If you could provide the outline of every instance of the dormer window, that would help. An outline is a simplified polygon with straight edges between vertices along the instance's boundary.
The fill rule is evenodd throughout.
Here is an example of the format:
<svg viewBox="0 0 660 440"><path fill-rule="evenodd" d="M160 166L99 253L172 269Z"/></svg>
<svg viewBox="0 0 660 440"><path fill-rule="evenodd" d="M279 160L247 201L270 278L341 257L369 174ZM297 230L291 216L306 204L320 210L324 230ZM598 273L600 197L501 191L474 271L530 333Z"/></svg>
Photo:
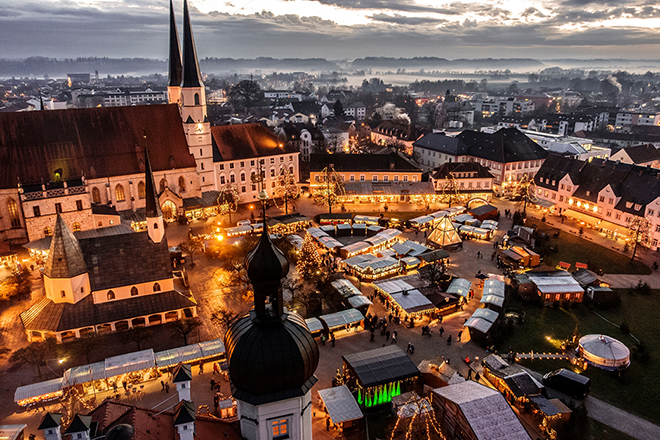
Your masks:
<svg viewBox="0 0 660 440"><path fill-rule="evenodd" d="M590 191L586 191L586 196L590 196Z"/></svg>
<svg viewBox="0 0 660 440"><path fill-rule="evenodd" d="M635 204L634 206L634 210L639 211L641 209L641 205L639 204Z"/></svg>
<svg viewBox="0 0 660 440"><path fill-rule="evenodd" d="M626 202L626 208L630 209L633 205L633 202Z"/></svg>

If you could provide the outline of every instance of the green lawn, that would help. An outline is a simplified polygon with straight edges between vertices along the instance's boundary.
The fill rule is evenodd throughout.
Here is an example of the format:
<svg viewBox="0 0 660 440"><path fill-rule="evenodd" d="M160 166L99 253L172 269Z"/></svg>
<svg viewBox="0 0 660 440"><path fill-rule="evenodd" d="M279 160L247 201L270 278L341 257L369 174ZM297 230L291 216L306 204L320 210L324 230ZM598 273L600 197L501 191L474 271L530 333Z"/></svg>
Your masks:
<svg viewBox="0 0 660 440"><path fill-rule="evenodd" d="M583 373L592 379L591 394L625 410L645 418L660 425L660 406L655 404L660 386L660 334L657 323L657 305L660 298L660 290L654 290L648 295L632 293L624 289L618 289L622 301L620 307L609 310L594 310L614 323L628 322L631 333L645 344L650 355L650 360L644 363L632 358L632 365L619 377L612 373L591 366ZM498 348L500 352L507 352L510 346L516 352L558 352L559 341L570 336L576 326L580 335L602 333L618 339L630 348L636 343L633 338L599 317L584 305L568 308L542 307L516 299L507 300L507 307L522 308L526 313L525 323L514 327L513 332L505 336ZM571 366L566 362L537 360L532 362L527 361L523 364L542 374L558 368ZM553 340L547 341L549 335Z"/></svg>
<svg viewBox="0 0 660 440"><path fill-rule="evenodd" d="M536 250L544 259L547 265L554 267L561 261L571 263L574 270L576 262L586 263L594 271L600 269L609 274L632 274L647 275L651 273L651 269L639 261L630 262L630 257L564 231L560 231L560 236L556 238L551 236L559 230L541 222L531 222L527 226L537 225L539 232L544 232L550 236L549 241L537 240ZM557 252L551 251L551 247L557 250Z"/></svg>

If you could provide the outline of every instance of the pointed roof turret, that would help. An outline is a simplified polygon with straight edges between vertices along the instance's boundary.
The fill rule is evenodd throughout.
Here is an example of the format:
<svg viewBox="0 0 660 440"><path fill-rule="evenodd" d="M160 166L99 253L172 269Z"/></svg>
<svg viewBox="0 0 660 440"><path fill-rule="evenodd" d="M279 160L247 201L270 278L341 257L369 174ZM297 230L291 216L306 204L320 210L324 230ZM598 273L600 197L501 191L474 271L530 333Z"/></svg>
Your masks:
<svg viewBox="0 0 660 440"><path fill-rule="evenodd" d="M173 86L180 87L182 80L182 62L180 44L176 24L172 1L170 0L170 26L169 61L169 77L168 86Z"/></svg>
<svg viewBox="0 0 660 440"><path fill-rule="evenodd" d="M72 278L88 271L85 263L83 254L78 242L71 230L67 226L60 214L58 214L56 221L54 233L51 240L50 251L43 272L44 275L50 278Z"/></svg>
<svg viewBox="0 0 660 440"><path fill-rule="evenodd" d="M150 163L148 150L145 149L145 195L146 199L145 204L146 218L152 218L161 217L162 213L155 189L154 177Z"/></svg>
<svg viewBox="0 0 660 440"><path fill-rule="evenodd" d="M200 73L192 29L190 19L187 0L184 0L184 14L183 47L183 79L180 87L202 87L203 85Z"/></svg>

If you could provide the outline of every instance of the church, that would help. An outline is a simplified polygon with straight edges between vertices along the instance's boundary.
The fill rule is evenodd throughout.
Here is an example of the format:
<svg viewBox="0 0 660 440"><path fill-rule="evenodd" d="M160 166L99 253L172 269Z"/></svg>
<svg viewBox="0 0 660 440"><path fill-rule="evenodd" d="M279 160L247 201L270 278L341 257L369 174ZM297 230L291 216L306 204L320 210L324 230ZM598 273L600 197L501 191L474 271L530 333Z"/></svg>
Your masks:
<svg viewBox="0 0 660 440"><path fill-rule="evenodd" d="M289 150L277 137L258 123L212 128L207 116L206 93L199 66L187 2L184 2L182 45L179 40L174 13L170 2L170 45L168 81L168 104L160 105L32 111L0 114L0 240L16 245L52 236L59 215L72 231L86 231L124 223L139 231L145 227L145 209L144 152L150 150L159 204L167 221L213 212L221 192L231 186L241 197L240 203L256 202L258 190L249 177L259 172L260 162L266 185L274 195L280 171L292 172L297 180L299 152Z"/></svg>
<svg viewBox="0 0 660 440"><path fill-rule="evenodd" d="M144 152L145 210L147 231L138 232L121 224L74 234L58 212L43 274L45 296L20 316L30 342L51 337L60 342L76 339L90 333L106 333L120 331L140 326L150 326L197 316L197 304L191 292L173 276L166 236L163 214L156 198L154 179L151 169L148 152Z"/></svg>

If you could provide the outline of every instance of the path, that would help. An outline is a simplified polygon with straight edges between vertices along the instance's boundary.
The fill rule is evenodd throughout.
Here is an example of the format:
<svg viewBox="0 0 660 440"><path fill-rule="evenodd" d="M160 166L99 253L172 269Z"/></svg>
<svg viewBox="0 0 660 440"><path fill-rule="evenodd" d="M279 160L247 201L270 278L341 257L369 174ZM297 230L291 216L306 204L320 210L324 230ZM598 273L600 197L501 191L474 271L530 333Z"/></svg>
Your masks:
<svg viewBox="0 0 660 440"><path fill-rule="evenodd" d="M646 420L631 414L625 411L589 395L585 400L589 417L639 440L655 440L660 439L660 426L654 424Z"/></svg>

